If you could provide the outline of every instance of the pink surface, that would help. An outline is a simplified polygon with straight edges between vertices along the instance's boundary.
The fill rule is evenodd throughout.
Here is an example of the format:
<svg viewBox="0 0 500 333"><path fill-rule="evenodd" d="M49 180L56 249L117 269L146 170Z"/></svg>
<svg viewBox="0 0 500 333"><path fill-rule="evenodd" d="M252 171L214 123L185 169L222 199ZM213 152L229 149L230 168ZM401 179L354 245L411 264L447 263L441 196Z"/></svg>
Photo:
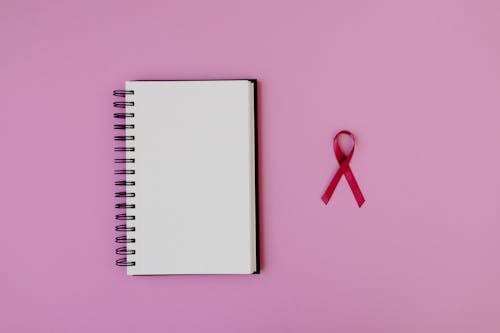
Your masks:
<svg viewBox="0 0 500 333"><path fill-rule="evenodd" d="M0 60L1 217L0 332L391 332L487 333L500 331L500 2L496 1L186 1L82 1L78 3L3 1L0 5ZM259 276L188 276L126 277L124 269L115 267L112 129L112 89L121 89L126 79L189 79L194 78L255 78L259 79L261 206L263 269ZM351 165L367 202L359 209L343 178L328 206L319 199L338 165L330 145L335 132L347 128L357 134L357 146Z"/></svg>

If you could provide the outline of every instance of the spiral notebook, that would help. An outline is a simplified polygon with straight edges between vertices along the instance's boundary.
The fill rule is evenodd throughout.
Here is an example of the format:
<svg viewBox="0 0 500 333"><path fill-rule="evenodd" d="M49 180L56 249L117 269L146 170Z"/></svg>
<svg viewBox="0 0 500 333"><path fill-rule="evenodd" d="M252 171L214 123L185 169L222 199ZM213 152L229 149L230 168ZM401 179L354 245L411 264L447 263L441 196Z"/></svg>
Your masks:
<svg viewBox="0 0 500 333"><path fill-rule="evenodd" d="M113 114L118 123L114 125L115 134L116 192L117 224L115 228L118 234L116 240L121 246L115 251L121 256L115 263L120 266L127 266L127 275L196 274L250 274L259 272L258 257L256 127L256 80L215 80L211 81L126 81L125 90L116 90L114 106L123 109Z"/></svg>

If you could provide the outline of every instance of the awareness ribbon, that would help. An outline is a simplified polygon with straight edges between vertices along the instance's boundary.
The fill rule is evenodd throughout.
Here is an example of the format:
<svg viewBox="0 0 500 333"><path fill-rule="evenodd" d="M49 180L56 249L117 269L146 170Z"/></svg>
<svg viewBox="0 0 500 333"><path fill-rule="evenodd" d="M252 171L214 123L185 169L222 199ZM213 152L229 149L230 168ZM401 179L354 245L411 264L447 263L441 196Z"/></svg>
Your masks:
<svg viewBox="0 0 500 333"><path fill-rule="evenodd" d="M345 130L341 130L334 138L333 143L333 149L338 162L340 166L330 182L322 197L321 198L325 205L327 204L332 196L334 191L342 176L344 175L353 193L359 207L361 207L365 201L362 193L349 165L350 162L354 153L355 143L355 139L354 135L350 132ZM346 155L340 147L339 143L339 139L341 135L348 135L351 139L353 143L351 151Z"/></svg>

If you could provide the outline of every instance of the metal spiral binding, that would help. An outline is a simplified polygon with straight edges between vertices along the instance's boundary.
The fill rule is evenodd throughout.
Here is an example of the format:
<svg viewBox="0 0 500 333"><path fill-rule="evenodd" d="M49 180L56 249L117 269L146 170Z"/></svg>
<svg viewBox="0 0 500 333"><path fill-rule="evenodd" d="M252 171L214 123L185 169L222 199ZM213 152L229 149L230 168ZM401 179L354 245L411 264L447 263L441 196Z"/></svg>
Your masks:
<svg viewBox="0 0 500 333"><path fill-rule="evenodd" d="M130 198L135 197L135 193L127 191L128 187L135 186L135 181L128 180L123 180L115 181L115 186L120 187L125 187L126 191L119 191L115 192L115 198ZM118 135L113 137L115 142L125 142L125 146L118 146L114 148L114 152L135 152L135 147L128 147L126 141L132 141L136 138L132 135ZM117 255L125 256L134 255L136 251L125 246L121 246L115 250ZM115 237L115 242L121 244L126 244L135 243L135 238L127 238L127 234ZM115 231L120 232L135 232L135 227L124 224L115 225ZM114 175L131 175L135 174L135 170L126 167L114 170ZM114 101L113 107L125 109L125 108L134 106L134 102L130 101ZM136 262L127 260L127 256L116 260L116 266L135 266ZM115 203L115 208L120 210L127 209L135 209L135 204L125 202ZM135 216L121 213L115 215L115 220L120 221L130 221L135 220ZM135 94L133 90L114 90L113 95L119 97L124 97ZM112 116L117 119L133 118L135 114L130 112L117 112ZM135 163L135 158L115 158L114 162L117 164L130 164ZM133 124L116 124L112 127L116 130L129 130L135 127Z"/></svg>

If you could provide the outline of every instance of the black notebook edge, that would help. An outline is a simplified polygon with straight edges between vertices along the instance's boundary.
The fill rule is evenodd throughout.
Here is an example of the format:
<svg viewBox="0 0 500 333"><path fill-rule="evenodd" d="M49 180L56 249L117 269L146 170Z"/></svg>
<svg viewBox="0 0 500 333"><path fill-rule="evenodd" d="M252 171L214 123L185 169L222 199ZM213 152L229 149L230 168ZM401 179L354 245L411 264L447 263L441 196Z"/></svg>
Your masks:
<svg viewBox="0 0 500 333"><path fill-rule="evenodd" d="M258 143L259 140L258 135L258 111L257 86L257 79L250 79L249 81L253 83L253 94L254 102L253 100L254 111L254 160L255 166L254 170L255 186L255 238L256 236L255 245L256 265L254 274L260 274L260 239L259 234L260 230L259 225L259 183L258 148L259 144Z"/></svg>

